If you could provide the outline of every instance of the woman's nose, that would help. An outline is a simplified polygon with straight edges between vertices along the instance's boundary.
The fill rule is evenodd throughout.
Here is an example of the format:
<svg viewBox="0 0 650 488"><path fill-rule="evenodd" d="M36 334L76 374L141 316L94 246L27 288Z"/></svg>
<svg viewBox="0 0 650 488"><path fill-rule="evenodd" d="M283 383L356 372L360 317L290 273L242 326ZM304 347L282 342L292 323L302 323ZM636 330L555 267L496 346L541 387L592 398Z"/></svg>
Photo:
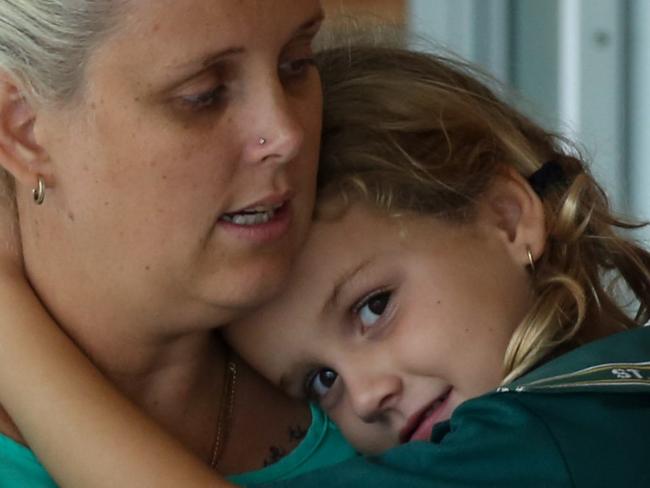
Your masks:
<svg viewBox="0 0 650 488"><path fill-rule="evenodd" d="M260 93L252 113L253 120L248 129L243 131L247 135L245 160L251 164L275 164L279 165L288 163L298 156L302 147L304 138L304 130L294 106L292 105L290 96L279 83L264 88L264 94Z"/></svg>
<svg viewBox="0 0 650 488"><path fill-rule="evenodd" d="M365 422L372 422L377 420L388 410L396 405L402 392L402 381L398 376L390 373L377 373L370 375L357 376L346 382L346 387L350 396L350 401L357 416Z"/></svg>

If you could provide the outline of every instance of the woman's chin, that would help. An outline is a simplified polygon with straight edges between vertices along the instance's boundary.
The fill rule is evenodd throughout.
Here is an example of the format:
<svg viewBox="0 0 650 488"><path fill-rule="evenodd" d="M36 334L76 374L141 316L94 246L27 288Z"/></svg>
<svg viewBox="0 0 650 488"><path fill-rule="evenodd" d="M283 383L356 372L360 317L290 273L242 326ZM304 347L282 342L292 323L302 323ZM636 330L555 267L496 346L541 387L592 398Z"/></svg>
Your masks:
<svg viewBox="0 0 650 488"><path fill-rule="evenodd" d="M232 316L229 320L234 320L246 313L270 301L283 290L288 280L293 257L288 252L283 255L269 255L252 259L245 263L239 263L230 267L230 270L222 270L206 278L201 285L203 300L211 304L231 311Z"/></svg>

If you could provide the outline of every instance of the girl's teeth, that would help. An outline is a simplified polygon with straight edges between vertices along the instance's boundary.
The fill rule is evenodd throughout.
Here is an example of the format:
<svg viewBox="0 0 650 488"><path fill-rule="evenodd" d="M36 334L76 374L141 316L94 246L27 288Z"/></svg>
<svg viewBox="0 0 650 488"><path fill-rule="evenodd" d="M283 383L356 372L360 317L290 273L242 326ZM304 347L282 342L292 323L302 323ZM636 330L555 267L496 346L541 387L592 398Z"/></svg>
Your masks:
<svg viewBox="0 0 650 488"><path fill-rule="evenodd" d="M442 404L442 400L438 400L425 412L424 417L427 418L432 415L433 412Z"/></svg>

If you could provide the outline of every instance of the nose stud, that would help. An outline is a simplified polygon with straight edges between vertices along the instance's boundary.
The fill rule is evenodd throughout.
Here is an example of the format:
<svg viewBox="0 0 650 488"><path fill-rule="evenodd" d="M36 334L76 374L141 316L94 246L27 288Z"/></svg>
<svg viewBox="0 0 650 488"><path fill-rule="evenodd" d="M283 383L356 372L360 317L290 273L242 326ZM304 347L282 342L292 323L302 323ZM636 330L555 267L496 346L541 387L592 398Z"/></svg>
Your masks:
<svg viewBox="0 0 650 488"><path fill-rule="evenodd" d="M258 139L260 140L258 141L260 145L265 145L267 141L265 138L262 137Z"/></svg>

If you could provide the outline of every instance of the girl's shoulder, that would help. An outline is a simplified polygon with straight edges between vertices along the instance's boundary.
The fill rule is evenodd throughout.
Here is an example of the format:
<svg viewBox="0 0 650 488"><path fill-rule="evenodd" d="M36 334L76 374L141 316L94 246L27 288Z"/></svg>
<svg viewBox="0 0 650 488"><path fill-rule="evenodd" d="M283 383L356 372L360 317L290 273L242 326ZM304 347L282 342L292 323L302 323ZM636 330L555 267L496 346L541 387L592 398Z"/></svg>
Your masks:
<svg viewBox="0 0 650 488"><path fill-rule="evenodd" d="M507 385L498 388L496 392L581 392L637 392L650 391L650 327L646 326L614 334L579 347L544 364Z"/></svg>
<svg viewBox="0 0 650 488"><path fill-rule="evenodd" d="M612 335L585 345L552 360L513 382L489 394L468 402L457 409L448 428L461 430L462 424L469 423L474 430L483 428L486 435L496 435L495 439L513 451L526 455L533 452L532 443L545 444L546 460L560 460L556 467L563 470L576 486L650 486L650 452L647 448L647 440L650 435L650 327L642 327Z"/></svg>

